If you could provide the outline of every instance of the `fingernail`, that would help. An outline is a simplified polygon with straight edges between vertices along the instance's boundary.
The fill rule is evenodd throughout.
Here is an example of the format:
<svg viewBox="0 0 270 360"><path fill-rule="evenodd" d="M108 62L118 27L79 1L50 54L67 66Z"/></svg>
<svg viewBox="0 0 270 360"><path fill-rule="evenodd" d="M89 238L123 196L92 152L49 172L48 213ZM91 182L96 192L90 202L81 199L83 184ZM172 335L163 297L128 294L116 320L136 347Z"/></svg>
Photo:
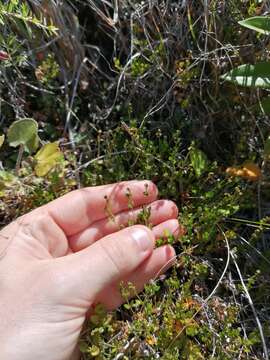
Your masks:
<svg viewBox="0 0 270 360"><path fill-rule="evenodd" d="M136 228L138 229L134 229L132 233L132 236L137 243L139 248L142 252L144 252L152 248L153 246L153 242L147 231L141 228Z"/></svg>

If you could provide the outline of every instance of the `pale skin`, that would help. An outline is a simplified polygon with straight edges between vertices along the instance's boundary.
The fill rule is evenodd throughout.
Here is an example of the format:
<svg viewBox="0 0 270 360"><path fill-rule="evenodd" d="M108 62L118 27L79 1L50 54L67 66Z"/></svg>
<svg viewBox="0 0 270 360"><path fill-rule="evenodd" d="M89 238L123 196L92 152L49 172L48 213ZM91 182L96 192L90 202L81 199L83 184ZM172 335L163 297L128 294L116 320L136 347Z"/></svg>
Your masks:
<svg viewBox="0 0 270 360"><path fill-rule="evenodd" d="M181 231L177 220L178 212L176 205L169 200L157 200L157 187L150 181L133 181L116 184L82 189L70 193L23 216L4 228L0 233L0 345L2 360L70 360L79 358L78 341L86 316L96 303L102 303L110 310L118 307L123 303L119 290L120 282L132 282L138 292L168 264L175 258L174 249L168 245L155 249L155 240L164 234L165 229L177 237ZM151 206L150 222L153 226L152 230L142 225L128 226L131 219L135 220L143 205ZM129 208L127 190L132 194L133 208ZM108 216L108 200L110 209Z"/></svg>

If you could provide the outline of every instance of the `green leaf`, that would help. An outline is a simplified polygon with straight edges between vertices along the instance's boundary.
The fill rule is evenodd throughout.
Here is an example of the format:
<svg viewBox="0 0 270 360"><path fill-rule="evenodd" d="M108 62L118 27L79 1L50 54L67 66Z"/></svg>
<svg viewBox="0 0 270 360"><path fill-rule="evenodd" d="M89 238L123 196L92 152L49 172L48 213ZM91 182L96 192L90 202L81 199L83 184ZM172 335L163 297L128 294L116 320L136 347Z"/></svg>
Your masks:
<svg viewBox="0 0 270 360"><path fill-rule="evenodd" d="M260 62L254 65L245 64L238 67L223 75L221 78L227 81L229 81L241 86L252 87L266 88L270 88L270 62Z"/></svg>
<svg viewBox="0 0 270 360"><path fill-rule="evenodd" d="M103 304L99 303L95 306L95 307L94 311L96 315L98 315L102 317L106 316L107 312L106 308Z"/></svg>
<svg viewBox="0 0 270 360"><path fill-rule="evenodd" d="M89 350L90 353L92 357L96 357L100 354L100 350L99 347L95 346L97 345L92 345L90 349Z"/></svg>
<svg viewBox="0 0 270 360"><path fill-rule="evenodd" d="M0 170L0 196L1 196L2 191L11 186L15 182L16 178L10 173L6 171Z"/></svg>
<svg viewBox="0 0 270 360"><path fill-rule="evenodd" d="M250 18L249 18L242 21L239 21L239 24L245 27L256 31L263 34L268 35L270 34L270 17L258 16Z"/></svg>
<svg viewBox="0 0 270 360"><path fill-rule="evenodd" d="M1 135L0 138L0 148L1 148L5 140L5 135Z"/></svg>
<svg viewBox="0 0 270 360"><path fill-rule="evenodd" d="M95 325L98 326L100 324L100 320L101 320L99 316L97 315L91 315L90 318L90 322Z"/></svg>
<svg viewBox="0 0 270 360"><path fill-rule="evenodd" d="M208 161L206 155L200 150L195 148L191 148L190 153L191 164L194 170L197 177L200 177L207 169L208 165Z"/></svg>
<svg viewBox="0 0 270 360"><path fill-rule="evenodd" d="M63 160L63 155L59 148L58 144L59 143L55 142L53 143L49 143L43 146L34 157L37 163L35 167L35 172L37 176L41 177L45 176L59 163Z"/></svg>
<svg viewBox="0 0 270 360"><path fill-rule="evenodd" d="M198 325L196 324L189 326L186 328L186 335L187 335L191 337L193 337L197 335L198 333Z"/></svg>
<svg viewBox="0 0 270 360"><path fill-rule="evenodd" d="M29 118L23 118L25 119L20 119L12 123L12 124L8 130L7 136L10 147L17 147L21 145L24 145L24 150L30 153L34 152L37 149L39 141L38 132L38 126L37 122L33 119Z"/></svg>

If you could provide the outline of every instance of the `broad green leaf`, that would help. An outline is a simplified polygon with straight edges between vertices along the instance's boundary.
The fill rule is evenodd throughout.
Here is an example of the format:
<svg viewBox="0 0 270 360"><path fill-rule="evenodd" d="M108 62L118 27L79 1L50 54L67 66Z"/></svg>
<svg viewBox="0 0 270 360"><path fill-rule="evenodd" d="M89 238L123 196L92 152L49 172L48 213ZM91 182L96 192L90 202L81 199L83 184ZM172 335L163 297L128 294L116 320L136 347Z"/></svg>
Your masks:
<svg viewBox="0 0 270 360"><path fill-rule="evenodd" d="M1 135L0 138L0 148L1 148L5 140L5 135Z"/></svg>
<svg viewBox="0 0 270 360"><path fill-rule="evenodd" d="M38 130L38 126L37 122L33 119L29 118L23 118L25 119L20 119L12 123L12 124L8 130L7 136L8 140L10 146L15 147L22 145L24 146L24 150L30 153L34 152L37 148L39 143Z"/></svg>
<svg viewBox="0 0 270 360"><path fill-rule="evenodd" d="M63 154L60 150L57 142L53 142L55 143L49 143L44 145L37 153L34 158L35 158L36 162L35 171L36 175L40 177L46 176L53 168L63 160Z"/></svg>
<svg viewBox="0 0 270 360"><path fill-rule="evenodd" d="M190 154L191 164L195 172L197 177L200 177L207 169L208 165L208 161L206 156L202 151L195 148L192 148L190 152Z"/></svg>
<svg viewBox="0 0 270 360"><path fill-rule="evenodd" d="M254 65L245 64L238 67L223 75L221 78L227 81L233 82L238 85L249 87L270 88L270 62L260 62Z"/></svg>
<svg viewBox="0 0 270 360"><path fill-rule="evenodd" d="M256 31L263 34L269 35L270 33L270 17L265 16L258 16L250 18L249 18L242 21L239 21L239 24L245 27Z"/></svg>

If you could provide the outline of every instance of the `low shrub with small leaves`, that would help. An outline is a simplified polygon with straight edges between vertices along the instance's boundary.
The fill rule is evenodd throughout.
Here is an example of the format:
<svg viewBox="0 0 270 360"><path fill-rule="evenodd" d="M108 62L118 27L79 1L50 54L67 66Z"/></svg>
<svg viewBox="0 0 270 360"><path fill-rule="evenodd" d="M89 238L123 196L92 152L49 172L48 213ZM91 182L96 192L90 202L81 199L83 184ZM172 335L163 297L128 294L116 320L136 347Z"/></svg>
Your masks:
<svg viewBox="0 0 270 360"><path fill-rule="evenodd" d="M181 235L177 237L167 233L156 241L156 247L169 243L175 247L176 256L168 271L162 268L140 294L131 283L119 283L124 305L109 313L102 304L96 304L85 324L79 344L83 360L130 359L196 360L205 359L224 360L245 359L256 360L269 359L270 282L269 209L269 133L270 123L266 111L258 112L258 101L267 95L267 90L240 87L221 78L222 74L230 74L231 69L269 59L269 37L241 27L238 21L270 13L270 7L266 1L249 0L211 1L166 1L136 2L90 1L21 2L3 1L0 7L0 222L2 227L15 218L76 188L99 185L132 179L150 179L158 185L160 198L169 198L178 204ZM149 207L145 207L131 225L138 223L151 227ZM132 193L127 191L129 206L133 208ZM113 218L108 205L108 215Z"/></svg>

